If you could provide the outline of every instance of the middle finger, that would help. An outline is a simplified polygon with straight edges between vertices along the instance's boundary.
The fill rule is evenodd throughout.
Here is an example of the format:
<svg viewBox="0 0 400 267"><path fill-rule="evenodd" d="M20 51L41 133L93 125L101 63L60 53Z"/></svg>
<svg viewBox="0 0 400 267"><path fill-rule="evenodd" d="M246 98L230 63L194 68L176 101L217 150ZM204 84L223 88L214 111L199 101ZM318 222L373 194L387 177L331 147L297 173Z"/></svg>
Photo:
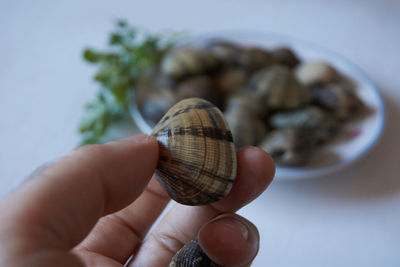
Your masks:
<svg viewBox="0 0 400 267"><path fill-rule="evenodd" d="M178 204L174 206L162 220L150 237L146 240L138 252L133 263L134 266L166 266L174 254L186 243L195 237L200 227L204 224L222 213L233 212L237 210L250 202L263 192L272 180L275 170L273 162L267 153L255 147L248 147L238 151L237 155L238 165L238 173L233 188L226 198L220 201L209 205L192 207Z"/></svg>

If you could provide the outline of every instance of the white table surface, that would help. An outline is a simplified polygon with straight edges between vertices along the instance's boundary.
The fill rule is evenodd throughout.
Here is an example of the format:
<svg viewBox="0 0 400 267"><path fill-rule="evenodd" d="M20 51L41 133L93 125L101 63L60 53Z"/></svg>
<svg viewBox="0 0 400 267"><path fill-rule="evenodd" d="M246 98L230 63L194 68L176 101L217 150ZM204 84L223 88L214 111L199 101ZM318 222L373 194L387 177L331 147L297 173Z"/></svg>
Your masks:
<svg viewBox="0 0 400 267"><path fill-rule="evenodd" d="M36 167L68 152L78 143L77 124L82 115L84 103L93 98L98 86L90 80L95 68L84 63L80 57L83 47L105 47L108 32L113 28L112 20L125 17L133 24L152 31L167 29L180 30L190 29L193 34L221 30L247 29L281 33L314 42L341 54L361 67L379 87L384 98L387 110L387 122L383 137L377 147L364 158L352 166L332 175L306 180L281 182L275 181L261 197L239 212L254 222L259 228L261 236L261 248L253 266L289 267L294 266L400 266L400 140L400 23L400 1L357 0L320 1L302 0L247 1L221 0L186 1L182 0L156 1L109 1L103 0L69 1L14 1L0 0L0 198L9 193Z"/></svg>

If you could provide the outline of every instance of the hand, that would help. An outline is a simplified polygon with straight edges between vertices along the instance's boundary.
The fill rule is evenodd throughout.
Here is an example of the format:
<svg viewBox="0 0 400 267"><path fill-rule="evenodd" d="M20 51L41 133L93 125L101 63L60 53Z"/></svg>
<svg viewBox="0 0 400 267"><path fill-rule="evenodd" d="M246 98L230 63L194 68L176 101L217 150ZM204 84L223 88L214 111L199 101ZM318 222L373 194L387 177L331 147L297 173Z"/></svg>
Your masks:
<svg viewBox="0 0 400 267"><path fill-rule="evenodd" d="M175 204L151 234L144 240L149 229L170 200L168 196L156 181L151 177L155 169L158 156L158 145L154 139L146 136L137 136L103 145L86 146L75 150L61 159L36 173L15 192L0 204L0 266L69 266L122 266L133 253L134 257L129 266L167 266L173 255L187 242L197 236L203 249L212 260L226 266L248 266L258 251L259 237L256 227L245 219L232 213L250 202L263 192L271 181L274 174L274 166L270 157L260 149L252 147L242 149L237 153L238 163L238 174L233 188L226 198L210 205L193 207Z"/></svg>

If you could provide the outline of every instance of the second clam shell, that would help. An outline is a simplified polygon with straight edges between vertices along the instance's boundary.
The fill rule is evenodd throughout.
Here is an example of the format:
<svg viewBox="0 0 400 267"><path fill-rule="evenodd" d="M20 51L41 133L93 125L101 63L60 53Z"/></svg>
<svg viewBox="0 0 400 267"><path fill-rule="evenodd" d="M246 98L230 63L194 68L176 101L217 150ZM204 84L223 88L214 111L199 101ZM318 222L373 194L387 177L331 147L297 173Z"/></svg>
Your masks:
<svg viewBox="0 0 400 267"><path fill-rule="evenodd" d="M169 110L155 127L152 134L159 141L160 154L155 176L171 198L182 204L191 205L203 205L220 200L230 192L236 175L236 155L231 133L221 111L208 101L197 98L184 99L176 104Z"/></svg>
<svg viewBox="0 0 400 267"><path fill-rule="evenodd" d="M197 239L194 239L189 242L177 252L175 256L172 259L168 267L222 267L222 266L212 261L205 253L202 249Z"/></svg>

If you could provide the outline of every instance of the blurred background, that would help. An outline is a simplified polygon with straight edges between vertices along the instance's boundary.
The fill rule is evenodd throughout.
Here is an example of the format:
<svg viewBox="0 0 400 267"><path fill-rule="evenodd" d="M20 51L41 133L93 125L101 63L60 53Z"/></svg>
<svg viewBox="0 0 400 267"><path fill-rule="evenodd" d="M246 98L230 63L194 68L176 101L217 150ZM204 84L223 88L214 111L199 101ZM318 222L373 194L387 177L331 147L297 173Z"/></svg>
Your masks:
<svg viewBox="0 0 400 267"><path fill-rule="evenodd" d="M254 266L399 266L400 214L400 166L399 158L400 76L398 72L400 59L400 2L396 0L378 1L371 0L335 1L288 0L258 1L218 1L204 0L199 2L178 0L162 1L107 1L103 0L71 1L12 1L0 0L0 143L0 197L2 198L17 187L35 168L68 152L79 143L78 124L84 113L83 105L95 97L98 87L91 79L96 69L82 60L83 49L88 47L103 48L107 47L107 38L117 19L125 19L134 26L153 32L168 30L181 31L197 34L225 30L247 30L277 33L312 42L340 54L360 67L377 85L385 101L386 113L385 131L377 146L363 158L345 169L332 174L299 181L275 181L262 196L239 212L257 225L260 229L261 243L259 254L254 262ZM138 132L134 125L128 125L123 132Z"/></svg>

